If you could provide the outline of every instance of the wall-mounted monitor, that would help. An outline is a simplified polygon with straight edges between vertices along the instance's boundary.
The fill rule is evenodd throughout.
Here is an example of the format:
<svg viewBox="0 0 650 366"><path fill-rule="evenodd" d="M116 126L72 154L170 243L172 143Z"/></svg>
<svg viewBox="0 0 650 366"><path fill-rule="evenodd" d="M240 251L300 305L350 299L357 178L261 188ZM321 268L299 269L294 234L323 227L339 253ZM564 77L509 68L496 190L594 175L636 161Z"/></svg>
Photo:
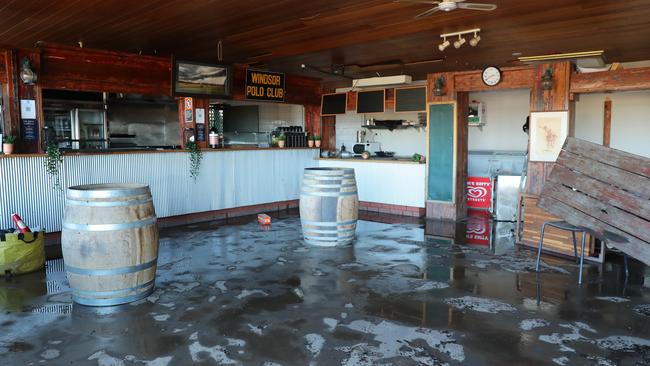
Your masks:
<svg viewBox="0 0 650 366"><path fill-rule="evenodd" d="M188 61L174 60L173 96L200 96L226 97L230 96L231 82L231 69L229 65L208 64Z"/></svg>
<svg viewBox="0 0 650 366"><path fill-rule="evenodd" d="M347 106L347 93L337 93L335 94L324 94L322 97L321 116L327 116L341 114L345 114Z"/></svg>
<svg viewBox="0 0 650 366"><path fill-rule="evenodd" d="M380 90L359 92L357 95L357 113L384 113L385 89Z"/></svg>
<svg viewBox="0 0 650 366"><path fill-rule="evenodd" d="M417 112L426 111L426 86L420 87L397 88L395 92L395 112Z"/></svg>

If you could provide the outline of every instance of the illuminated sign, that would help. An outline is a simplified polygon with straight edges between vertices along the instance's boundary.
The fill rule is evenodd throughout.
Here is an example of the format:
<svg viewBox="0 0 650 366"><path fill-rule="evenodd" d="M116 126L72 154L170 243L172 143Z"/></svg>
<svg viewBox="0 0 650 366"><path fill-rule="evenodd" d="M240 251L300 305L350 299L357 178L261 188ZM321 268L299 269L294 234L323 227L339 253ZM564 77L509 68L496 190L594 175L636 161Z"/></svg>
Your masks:
<svg viewBox="0 0 650 366"><path fill-rule="evenodd" d="M245 95L246 99L253 100L258 100L282 102L284 101L285 91L285 74L247 69L246 74Z"/></svg>

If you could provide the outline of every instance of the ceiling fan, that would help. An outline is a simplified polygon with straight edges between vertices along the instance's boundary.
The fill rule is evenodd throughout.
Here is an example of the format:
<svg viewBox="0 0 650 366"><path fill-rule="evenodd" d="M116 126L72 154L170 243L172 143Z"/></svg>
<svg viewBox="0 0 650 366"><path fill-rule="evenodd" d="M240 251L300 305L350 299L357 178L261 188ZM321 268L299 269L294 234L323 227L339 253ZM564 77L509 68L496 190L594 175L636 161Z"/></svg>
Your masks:
<svg viewBox="0 0 650 366"><path fill-rule="evenodd" d="M464 0L444 0L440 1L424 0L395 0L395 2L399 2L414 3L434 5L434 7L415 16L414 19L420 19L431 15L439 11L443 11L448 12L457 9L475 10L486 11L491 11L496 9L497 5L493 4L473 3L465 3Z"/></svg>

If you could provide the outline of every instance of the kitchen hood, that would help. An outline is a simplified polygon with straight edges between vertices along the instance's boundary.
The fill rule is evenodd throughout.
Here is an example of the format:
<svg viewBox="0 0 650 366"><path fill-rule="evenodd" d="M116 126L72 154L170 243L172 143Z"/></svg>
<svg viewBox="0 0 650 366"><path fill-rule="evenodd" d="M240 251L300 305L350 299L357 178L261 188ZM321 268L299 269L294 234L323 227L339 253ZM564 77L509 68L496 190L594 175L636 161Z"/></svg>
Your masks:
<svg viewBox="0 0 650 366"><path fill-rule="evenodd" d="M352 89L359 88L379 87L384 86L392 86L407 85L412 82L412 77L409 75L396 75L398 76L376 77L360 79L354 79L352 85Z"/></svg>

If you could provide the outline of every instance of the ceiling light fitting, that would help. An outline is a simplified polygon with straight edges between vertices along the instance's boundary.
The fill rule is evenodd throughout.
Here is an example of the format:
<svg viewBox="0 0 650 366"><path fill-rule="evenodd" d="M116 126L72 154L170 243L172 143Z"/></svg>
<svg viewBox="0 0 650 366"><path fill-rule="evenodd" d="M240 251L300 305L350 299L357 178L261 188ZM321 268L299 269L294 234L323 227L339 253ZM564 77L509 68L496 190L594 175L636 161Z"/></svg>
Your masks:
<svg viewBox="0 0 650 366"><path fill-rule="evenodd" d="M440 37L443 38L443 43L437 46L441 52L445 50L450 44L446 37L453 37L458 36L458 40L454 41L453 45L457 49L463 46L468 40L462 36L468 34L473 34L473 38L469 39L469 44L473 47L477 46L481 39L480 35L478 33L482 30L479 28L475 28L477 29L472 29L456 32L444 34L441 34Z"/></svg>

